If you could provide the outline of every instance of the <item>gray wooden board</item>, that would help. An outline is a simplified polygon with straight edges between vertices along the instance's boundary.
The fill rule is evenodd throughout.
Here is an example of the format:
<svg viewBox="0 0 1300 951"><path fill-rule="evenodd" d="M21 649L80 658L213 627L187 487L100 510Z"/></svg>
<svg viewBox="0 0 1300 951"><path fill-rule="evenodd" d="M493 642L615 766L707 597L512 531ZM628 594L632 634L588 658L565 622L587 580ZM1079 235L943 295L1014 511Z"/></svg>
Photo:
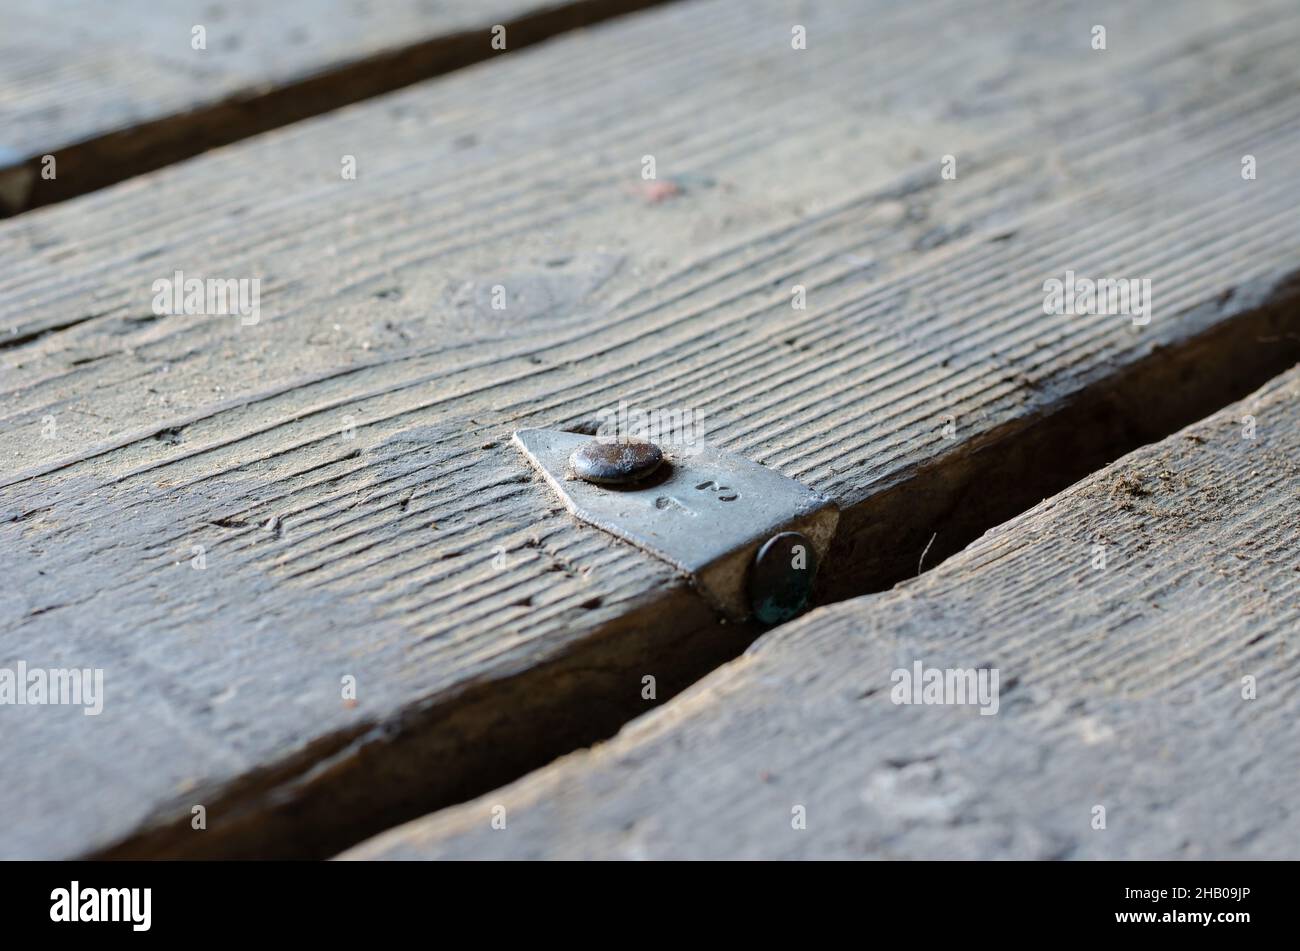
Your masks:
<svg viewBox="0 0 1300 951"><path fill-rule="evenodd" d="M504 52L492 46L494 25L506 26L505 52L545 35L643 4L637 2L534 0L300 0L273 2L258 0L112 0L8 0L0 27L0 213L60 199L233 139L458 65ZM48 154L56 159L51 180L40 160ZM293 88L292 98L277 95Z"/></svg>
<svg viewBox="0 0 1300 951"><path fill-rule="evenodd" d="M658 676L660 700L742 647L753 633L723 625L666 565L572 519L508 441L513 428L574 425L617 403L701 412L708 438L831 496L845 511L824 575L830 588L859 593L958 548L1054 460L1031 458L1078 431L1080 461L1294 352L1295 314L1286 282L1296 262L1300 12L1288 4L1173 3L1136 12L1120 1L1085 13L1068 4L801 4L677 4L584 32L0 224L0 577L0 665L104 667L108 697L100 717L60 708L0 707L5 753L25 765L0 788L0 855L316 854L507 780L643 711L642 676ZM1151 323L1042 313L1043 282L1064 273L1151 278L1157 307ZM261 280L260 320L154 314L152 283L180 270L191 276ZM1089 48L1098 16L1110 26L1107 51ZM357 180L340 180L340 155L357 156ZM808 28L808 49L791 49L792 22ZM356 703L341 699L341 677L357 677ZM1258 157L1258 178L1241 179L1244 153ZM190 829L193 806L207 806L207 830ZM658 182L642 181L644 155L656 156ZM792 285L807 288L807 310L790 308ZM957 179L940 177L946 154L957 158ZM1063 419L1049 444L1034 427Z"/></svg>
<svg viewBox="0 0 1300 951"><path fill-rule="evenodd" d="M596 857L1158 858L1300 858L1300 649L1300 372L1299 367L1243 402L1125 458L993 531L934 571L888 592L826 607L764 636L744 655L591 751L578 752L502 790L384 834L347 854L353 858ZM998 690L966 704L900 704L919 661L923 669L998 670Z"/></svg>

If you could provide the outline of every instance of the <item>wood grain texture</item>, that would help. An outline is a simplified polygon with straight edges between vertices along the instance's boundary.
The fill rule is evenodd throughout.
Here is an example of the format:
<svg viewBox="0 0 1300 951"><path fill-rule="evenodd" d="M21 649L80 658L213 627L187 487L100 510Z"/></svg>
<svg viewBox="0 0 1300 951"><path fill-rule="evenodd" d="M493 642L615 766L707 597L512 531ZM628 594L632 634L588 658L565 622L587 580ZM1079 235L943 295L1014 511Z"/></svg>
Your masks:
<svg viewBox="0 0 1300 951"><path fill-rule="evenodd" d="M995 530L934 571L888 592L824 608L764 636L743 656L593 750L576 753L500 791L390 832L348 853L351 858L821 858L1296 858L1300 853L1300 814L1294 792L1300 780L1300 530L1300 371L1298 367L1245 401L1107 468ZM898 705L894 670L924 668L998 668L1000 706ZM792 827L795 807L805 809L806 829ZM497 806L505 807L505 828L490 825ZM1105 807L1105 828L1094 828L1096 806ZM1254 678L1254 697L1246 700L1245 677Z"/></svg>
<svg viewBox="0 0 1300 951"><path fill-rule="evenodd" d="M5 6L0 52L0 214L13 213L81 194L236 140L535 43L551 35L650 5L651 0L336 0L260 3L255 0L116 0L110 5L84 0L14 0ZM492 27L506 27L505 50L492 46ZM43 161L47 154L55 159L53 179Z"/></svg>
<svg viewBox="0 0 1300 951"><path fill-rule="evenodd" d="M522 425L575 425L618 403L702 412L709 438L831 495L846 511L824 574L828 598L875 589L936 560L1114 453L1297 357L1295 173L1300 155L1300 83L1292 52L1300 17L1288 4L1169 3L1156 14L1107 4L1111 49L1089 49L1092 17L1065 4L800 5L810 48L791 50L789 4L704 2L653 10L0 224L0 574L0 664L103 666L111 701L96 719L50 709L3 710L7 750L29 766L0 789L0 855L326 855L391 823L478 793L610 732L643 708L642 676L658 676L660 700L742 648L756 632L721 624L663 564L570 519L507 440ZM1042 282L1065 271L1153 280L1153 322L1043 314ZM261 321L154 315L151 283L180 269L190 276L261 279ZM643 155L656 155L660 187L644 188ZM358 678L356 706L340 701L342 676ZM358 157L358 180L339 180L343 154ZM192 805L208 806L208 830L190 830ZM1257 155L1260 177L1242 181L1240 157ZM791 285L807 287L808 310L791 310ZM958 157L958 180L939 177L944 154ZM496 284L508 290L507 310L490 306Z"/></svg>

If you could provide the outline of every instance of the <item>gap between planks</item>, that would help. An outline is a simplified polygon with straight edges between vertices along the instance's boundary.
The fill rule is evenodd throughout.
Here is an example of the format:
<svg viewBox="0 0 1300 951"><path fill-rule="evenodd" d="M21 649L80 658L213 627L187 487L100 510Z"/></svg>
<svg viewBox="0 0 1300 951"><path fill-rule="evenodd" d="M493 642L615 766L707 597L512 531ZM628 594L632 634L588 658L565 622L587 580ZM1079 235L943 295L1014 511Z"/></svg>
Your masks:
<svg viewBox="0 0 1300 951"><path fill-rule="evenodd" d="M251 84L249 89L191 109L64 144L6 166L0 157L0 219L74 198L238 141L534 45L561 34L676 0L574 0L529 11L472 29L434 37L376 53L280 84ZM491 29L497 25L505 26L508 44L504 50L493 49ZM59 174L50 180L41 176L46 155L53 156Z"/></svg>

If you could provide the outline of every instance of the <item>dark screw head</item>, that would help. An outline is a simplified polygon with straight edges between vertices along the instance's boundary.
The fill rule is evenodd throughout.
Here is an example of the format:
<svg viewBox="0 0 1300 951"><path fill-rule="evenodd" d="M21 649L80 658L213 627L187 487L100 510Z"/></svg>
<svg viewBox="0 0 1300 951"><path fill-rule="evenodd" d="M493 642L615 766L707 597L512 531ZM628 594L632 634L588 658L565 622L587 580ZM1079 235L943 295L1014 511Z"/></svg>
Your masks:
<svg viewBox="0 0 1300 951"><path fill-rule="evenodd" d="M657 469L663 458L661 450L653 443L641 441L609 441L593 440L577 448L570 457L570 463L576 475L585 481L598 484L623 485L643 480Z"/></svg>
<svg viewBox="0 0 1300 951"><path fill-rule="evenodd" d="M782 623L795 617L804 609L810 596L818 565L814 548L808 538L797 532L786 532L775 535L762 545L757 554L750 576L750 600L754 615L760 622L770 625Z"/></svg>

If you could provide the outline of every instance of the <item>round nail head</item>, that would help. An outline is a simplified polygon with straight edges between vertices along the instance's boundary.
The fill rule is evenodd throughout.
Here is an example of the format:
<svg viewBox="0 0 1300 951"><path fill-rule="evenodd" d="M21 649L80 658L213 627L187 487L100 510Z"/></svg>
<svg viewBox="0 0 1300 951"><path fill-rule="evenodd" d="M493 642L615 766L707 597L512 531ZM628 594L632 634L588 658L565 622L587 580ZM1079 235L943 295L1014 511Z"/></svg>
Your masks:
<svg viewBox="0 0 1300 951"><path fill-rule="evenodd" d="M761 623L769 625L782 623L795 617L806 607L817 570L817 559L813 546L807 537L797 532L785 532L775 535L763 544L757 552L750 576L750 599L754 615Z"/></svg>
<svg viewBox="0 0 1300 951"><path fill-rule="evenodd" d="M570 463L576 475L585 481L596 484L623 485L640 481L648 477L658 468L663 458L661 450L653 443L642 441L611 441L593 440L577 448L570 457Z"/></svg>

